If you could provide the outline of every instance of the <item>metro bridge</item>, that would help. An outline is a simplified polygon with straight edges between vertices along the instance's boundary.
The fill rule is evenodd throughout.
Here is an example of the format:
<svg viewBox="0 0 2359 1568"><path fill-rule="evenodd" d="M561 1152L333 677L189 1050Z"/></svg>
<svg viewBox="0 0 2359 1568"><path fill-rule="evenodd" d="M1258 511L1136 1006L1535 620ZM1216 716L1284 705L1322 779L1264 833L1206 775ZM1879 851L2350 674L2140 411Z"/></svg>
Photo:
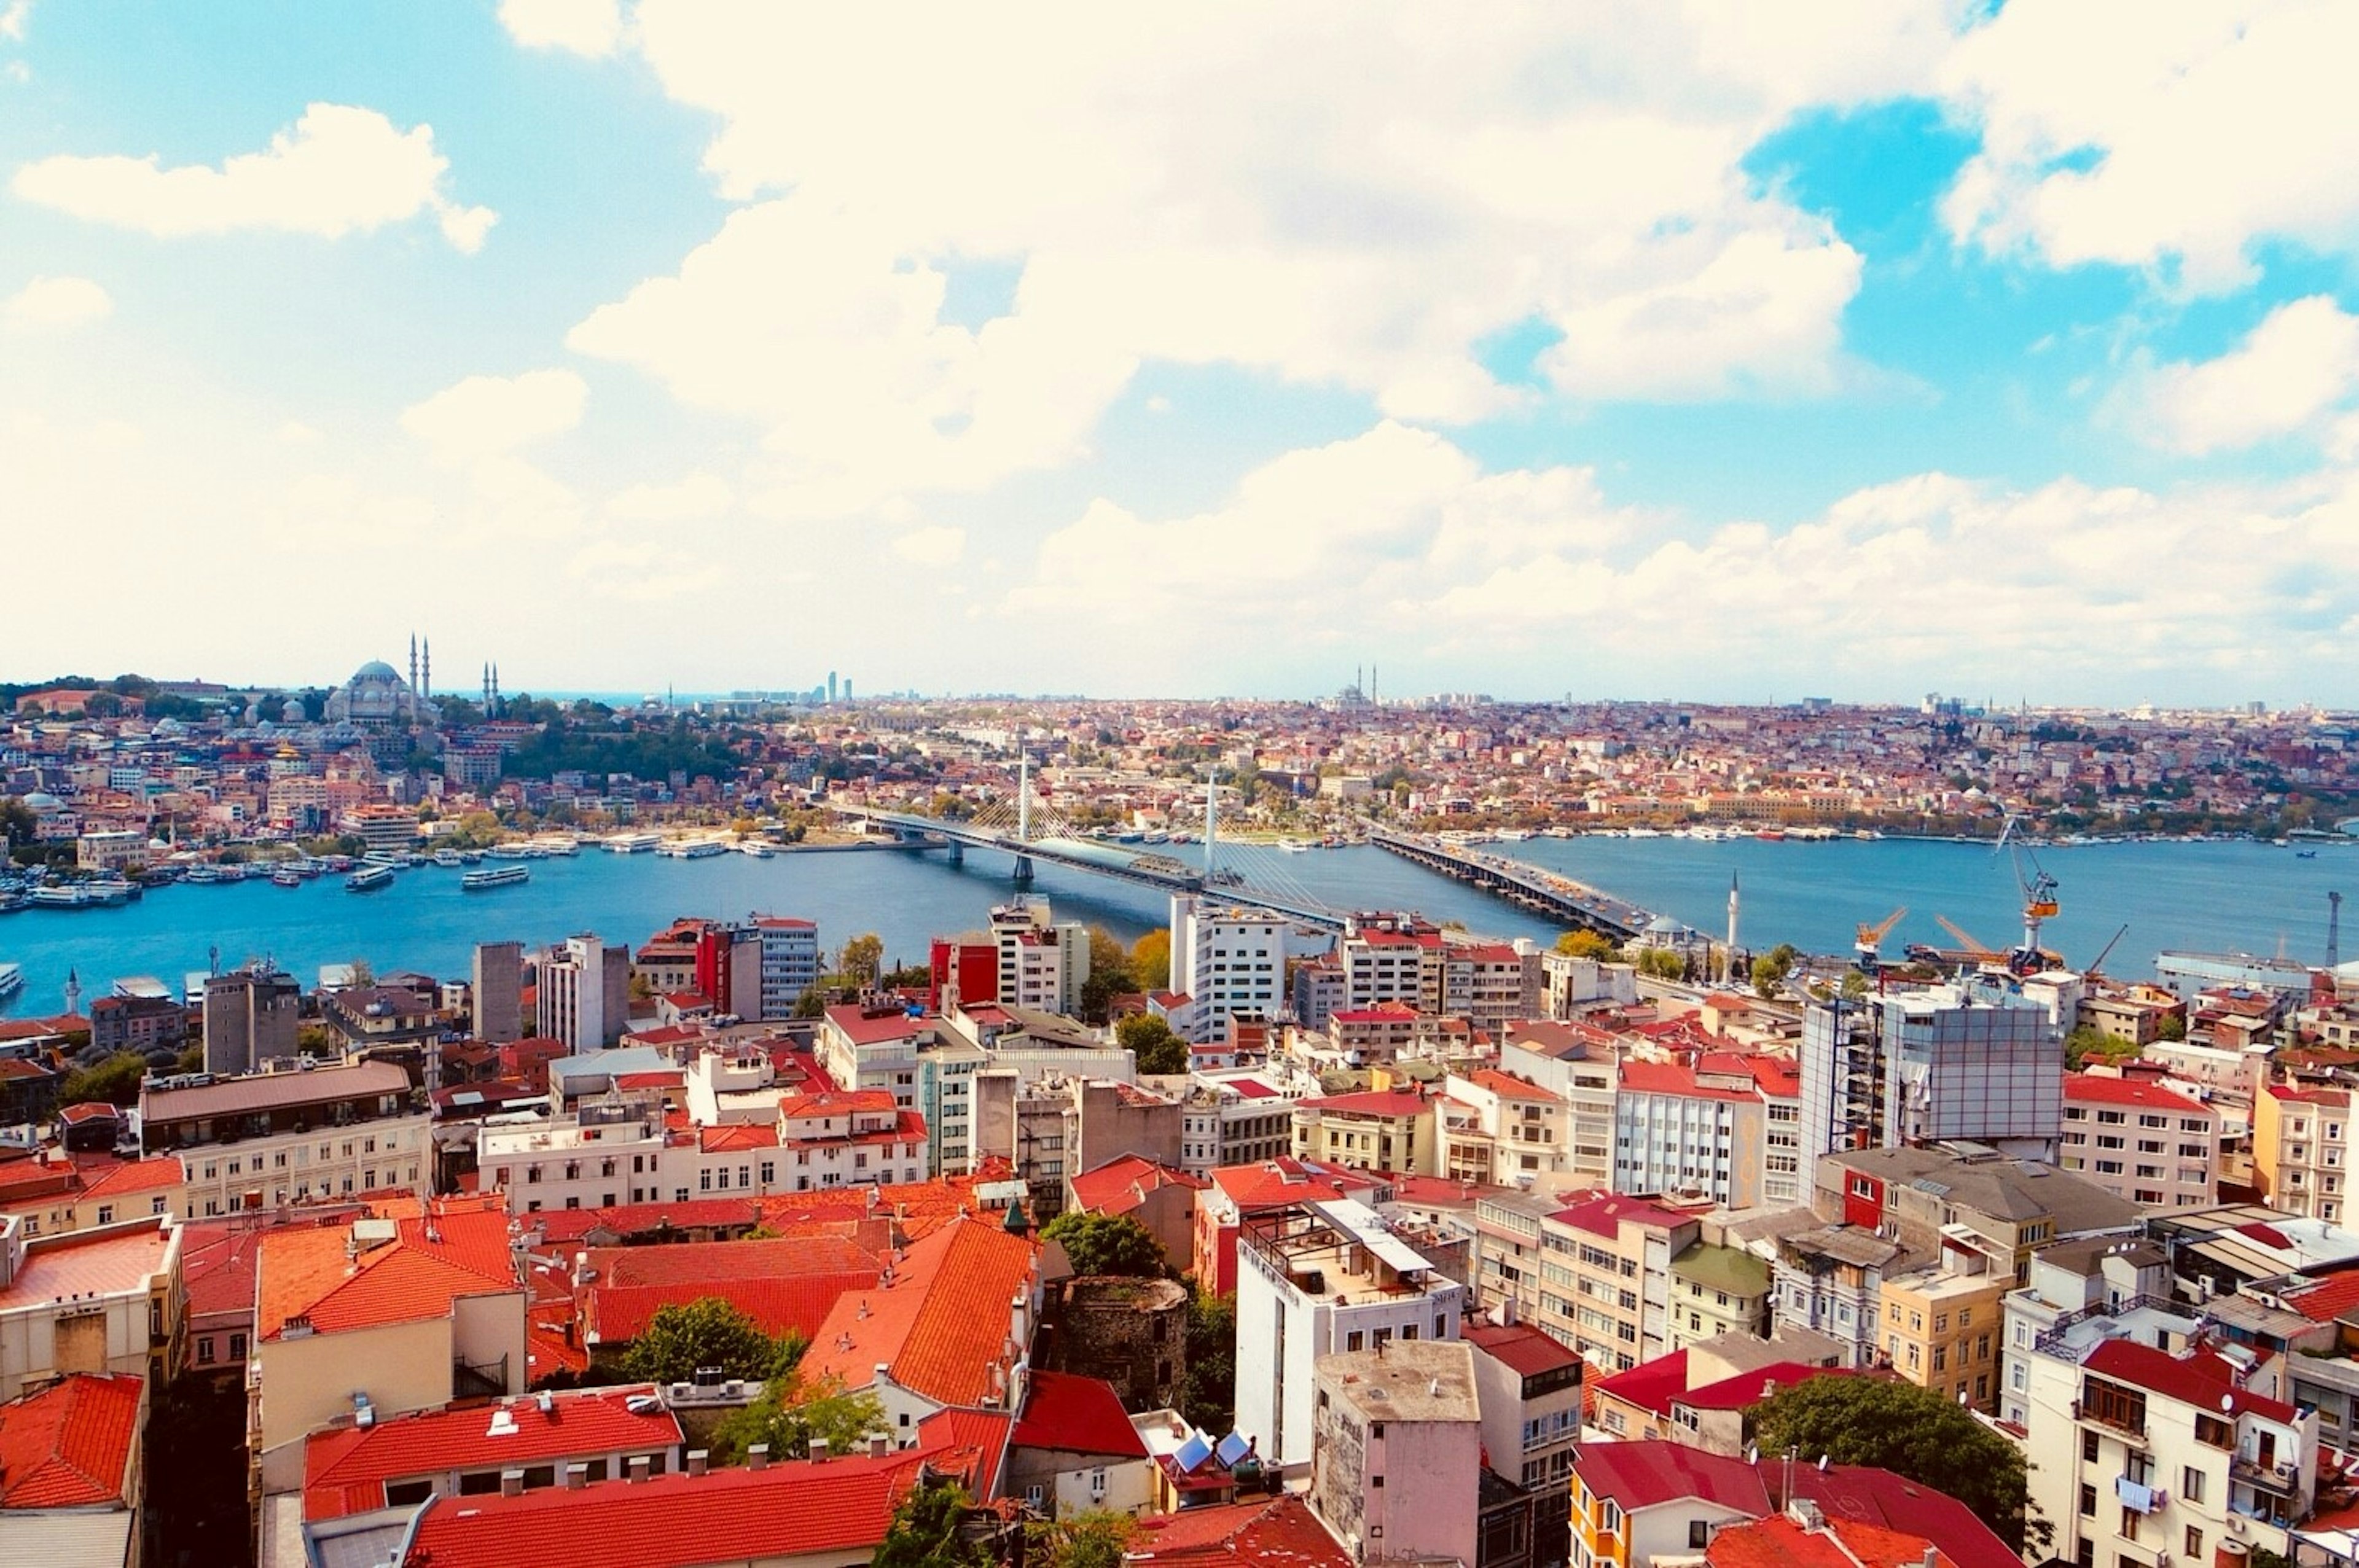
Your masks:
<svg viewBox="0 0 2359 1568"><path fill-rule="evenodd" d="M965 821L844 806L834 806L839 815L889 830L901 839L929 848L939 839L955 864L972 849L1010 855L1016 882L1028 883L1042 862L1172 894L1192 894L1270 911L1309 926L1341 932L1345 917L1273 868L1239 870L1223 860L1236 860L1235 846L1223 845L1208 831L1201 867L1190 865L1158 846L1141 847L1085 837L1046 807L1037 807L1027 797L1021 801L1010 823L1003 802Z"/></svg>
<svg viewBox="0 0 2359 1568"><path fill-rule="evenodd" d="M1657 918L1652 913L1597 889L1520 860L1484 853L1435 838L1391 831L1366 821L1364 827L1369 842L1438 874L1466 882L1571 926L1594 931L1620 943L1644 935Z"/></svg>

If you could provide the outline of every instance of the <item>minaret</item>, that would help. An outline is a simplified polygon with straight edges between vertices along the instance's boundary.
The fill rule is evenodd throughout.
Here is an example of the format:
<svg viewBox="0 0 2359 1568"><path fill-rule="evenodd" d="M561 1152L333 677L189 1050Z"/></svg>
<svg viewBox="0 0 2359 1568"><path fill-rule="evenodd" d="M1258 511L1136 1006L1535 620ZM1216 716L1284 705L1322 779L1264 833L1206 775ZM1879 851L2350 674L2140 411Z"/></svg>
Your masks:
<svg viewBox="0 0 2359 1568"><path fill-rule="evenodd" d="M421 699L430 699L431 685L430 653L430 638L421 644L421 673L419 693Z"/></svg>
<svg viewBox="0 0 2359 1568"><path fill-rule="evenodd" d="M419 688L419 641L416 633L412 633L409 638L408 659L408 685L413 697Z"/></svg>
<svg viewBox="0 0 2359 1568"><path fill-rule="evenodd" d="M1733 871L1727 906L1728 920L1723 979L1723 984L1734 984L1737 957L1740 898L1738 874Z"/></svg>
<svg viewBox="0 0 2359 1568"><path fill-rule="evenodd" d="M78 1016L82 989L79 982L77 970L70 968L69 978L64 989L67 1016Z"/></svg>
<svg viewBox="0 0 2359 1568"><path fill-rule="evenodd" d="M489 717L492 699L492 679L490 664L486 660L482 668L482 708L485 717Z"/></svg>

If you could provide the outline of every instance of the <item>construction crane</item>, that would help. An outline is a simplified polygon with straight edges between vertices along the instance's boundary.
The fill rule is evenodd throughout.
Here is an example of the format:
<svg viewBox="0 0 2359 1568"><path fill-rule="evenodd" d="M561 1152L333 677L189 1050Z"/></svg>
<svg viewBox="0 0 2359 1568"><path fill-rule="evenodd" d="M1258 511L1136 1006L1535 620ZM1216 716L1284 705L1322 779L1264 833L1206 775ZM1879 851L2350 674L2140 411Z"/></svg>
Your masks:
<svg viewBox="0 0 2359 1568"><path fill-rule="evenodd" d="M1935 920L1946 932L1962 945L1962 949L1967 957L1982 962L1995 962L2002 960L2000 954L1944 916L1936 914Z"/></svg>
<svg viewBox="0 0 2359 1568"><path fill-rule="evenodd" d="M1856 927L1855 951L1857 966L1863 974L1874 979L1880 971L1880 945L1908 913L1906 905L1896 909L1874 925L1863 923Z"/></svg>
<svg viewBox="0 0 2359 1568"><path fill-rule="evenodd" d="M2098 953L2093 960L2085 968L2084 974L2088 979L2095 979L2099 977L2104 963L2128 928L2125 922Z"/></svg>
<svg viewBox="0 0 2359 1568"><path fill-rule="evenodd" d="M2046 965L2046 956L2038 942L2042 923L2059 914L2058 881L2040 866L2037 858L2014 833L2020 817L2011 813L2006 818L1995 849L2006 849L2010 852L2012 868L2023 897L2023 937L2021 945L2005 957L2008 968L2019 976L2036 973ZM2029 876L2024 871L2027 860L2030 868Z"/></svg>

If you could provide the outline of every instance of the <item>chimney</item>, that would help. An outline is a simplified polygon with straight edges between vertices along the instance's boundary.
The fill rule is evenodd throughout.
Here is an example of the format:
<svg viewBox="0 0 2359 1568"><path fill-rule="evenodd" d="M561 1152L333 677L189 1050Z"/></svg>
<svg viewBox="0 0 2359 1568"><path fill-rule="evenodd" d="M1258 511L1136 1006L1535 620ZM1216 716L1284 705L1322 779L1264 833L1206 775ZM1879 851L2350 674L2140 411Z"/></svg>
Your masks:
<svg viewBox="0 0 2359 1568"><path fill-rule="evenodd" d="M502 1470L500 1478L501 1495L506 1498L515 1498L520 1496L524 1488L524 1471L519 1468L509 1468Z"/></svg>
<svg viewBox="0 0 2359 1568"><path fill-rule="evenodd" d="M871 1457L881 1458L887 1456L890 1451L891 1440L887 1434L881 1433L871 1434L868 1439L869 1453Z"/></svg>
<svg viewBox="0 0 2359 1568"><path fill-rule="evenodd" d="M651 1458L646 1454L629 1457L627 1464L627 1480L633 1484L643 1483L649 1479L651 1472Z"/></svg>
<svg viewBox="0 0 2359 1568"><path fill-rule="evenodd" d="M1937 1546L1928 1544L1921 1561L1921 1568L1940 1568L1940 1553Z"/></svg>
<svg viewBox="0 0 2359 1568"><path fill-rule="evenodd" d="M827 1439L814 1436L809 1440L807 1447L807 1456L812 1464L824 1464L829 1456L830 1445Z"/></svg>
<svg viewBox="0 0 2359 1568"><path fill-rule="evenodd" d="M766 1443L757 1443L750 1445L746 1451L746 1467L754 1472L766 1469L770 1455L770 1445Z"/></svg>
<svg viewBox="0 0 2359 1568"><path fill-rule="evenodd" d="M587 1485L588 1464L577 1462L565 1465L563 1480L566 1489L579 1491Z"/></svg>
<svg viewBox="0 0 2359 1568"><path fill-rule="evenodd" d="M699 1448L687 1451L687 1473L691 1476L703 1476L707 1472L710 1451Z"/></svg>

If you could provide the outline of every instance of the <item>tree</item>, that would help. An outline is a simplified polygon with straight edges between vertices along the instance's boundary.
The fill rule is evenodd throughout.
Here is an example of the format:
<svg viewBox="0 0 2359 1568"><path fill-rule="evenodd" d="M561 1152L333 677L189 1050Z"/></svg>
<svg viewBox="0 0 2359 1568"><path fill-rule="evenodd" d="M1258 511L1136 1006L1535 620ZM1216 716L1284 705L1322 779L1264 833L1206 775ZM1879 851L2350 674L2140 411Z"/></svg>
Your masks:
<svg viewBox="0 0 2359 1568"><path fill-rule="evenodd" d="M1075 1210L1060 1215L1041 1230L1042 1238L1061 1244L1077 1274L1161 1277L1169 1271L1163 1248L1145 1227L1126 1216L1108 1216Z"/></svg>
<svg viewBox="0 0 2359 1568"><path fill-rule="evenodd" d="M1765 1000L1775 999L1791 972L1796 954L1790 946L1781 944L1778 948L1756 957L1751 968L1751 979L1757 996Z"/></svg>
<svg viewBox="0 0 2359 1568"><path fill-rule="evenodd" d="M873 932L851 937L843 946L839 960L839 968L845 974L863 983L872 983L881 970L884 947L881 937Z"/></svg>
<svg viewBox="0 0 2359 1568"><path fill-rule="evenodd" d="M1180 1414L1197 1429L1217 1433L1228 1431L1234 1423L1235 1319L1234 1299L1205 1294L1190 1281L1187 1373L1180 1401Z"/></svg>
<svg viewBox="0 0 2359 1568"><path fill-rule="evenodd" d="M1895 1379L1866 1377L1821 1377L1806 1379L1752 1408L1762 1454L1781 1454L1791 1447L1807 1462L1823 1454L1835 1463L1881 1467L1951 1496L1969 1508L2013 1549L2045 1545L2053 1526L2028 1515L2027 1464L2023 1452L2004 1436L1984 1426L1943 1392Z"/></svg>
<svg viewBox="0 0 2359 1568"><path fill-rule="evenodd" d="M1564 933L1556 940L1555 950L1560 954L1603 962L1610 961L1616 956L1617 948L1611 939L1593 930L1579 929Z"/></svg>
<svg viewBox="0 0 2359 1568"><path fill-rule="evenodd" d="M1856 1000L1865 996L1869 989L1869 982L1866 975L1857 968L1846 970L1842 982L1841 994L1846 1000Z"/></svg>
<svg viewBox="0 0 2359 1568"><path fill-rule="evenodd" d="M2161 1040L2172 1042L2185 1041L2187 1031L2186 1020L2181 1013L2173 1012L2165 1014L2158 1022L2158 1033Z"/></svg>
<svg viewBox="0 0 2359 1568"><path fill-rule="evenodd" d="M624 1357L624 1371L632 1380L662 1383L690 1380L700 1368L720 1368L725 1377L751 1379L766 1379L775 1368L779 1347L751 1317L719 1296L706 1296L690 1303L660 1307Z"/></svg>
<svg viewBox="0 0 2359 1568"><path fill-rule="evenodd" d="M0 799L0 840L12 847L26 846L35 843L39 827L38 816L23 800L11 796Z"/></svg>
<svg viewBox="0 0 2359 1568"><path fill-rule="evenodd" d="M1136 1072L1156 1075L1182 1074L1189 1069L1188 1044L1171 1030L1166 1020L1150 1013L1133 1013L1116 1022L1114 1031L1117 1043L1134 1053Z"/></svg>
<svg viewBox="0 0 2359 1568"><path fill-rule="evenodd" d="M1686 978L1687 962L1683 955L1674 949L1667 947L1646 947L1637 954L1636 967L1641 974L1658 978L1678 980Z"/></svg>
<svg viewBox="0 0 2359 1568"><path fill-rule="evenodd" d="M1130 957L1130 968L1136 982L1147 989L1169 985L1170 971L1170 935L1168 927L1158 927L1146 933L1133 947Z"/></svg>
<svg viewBox="0 0 2359 1568"><path fill-rule="evenodd" d="M1090 1509L1063 1519L1037 1523L1027 1529L1030 1559L1047 1568L1120 1568L1126 1548L1138 1527L1129 1516L1109 1510Z"/></svg>
<svg viewBox="0 0 2359 1568"><path fill-rule="evenodd" d="M937 1481L915 1487L897 1508L888 1532L872 1557L871 1568L984 1568L990 1558L979 1546L961 1539L960 1530L971 1505L966 1493L952 1482Z"/></svg>
<svg viewBox="0 0 2359 1568"><path fill-rule="evenodd" d="M61 1106L103 1101L125 1108L137 1104L140 1085L147 1071L147 1058L139 1052L126 1051L114 1054L91 1067L70 1070L60 1084L57 1102Z"/></svg>
<svg viewBox="0 0 2359 1568"><path fill-rule="evenodd" d="M2082 1025L2072 1030L2064 1040L2067 1067L2077 1072L2093 1058L2102 1062L2117 1062L2137 1056L2141 1049L2136 1044L2092 1025Z"/></svg>
<svg viewBox="0 0 2359 1568"><path fill-rule="evenodd" d="M812 1438L824 1441L832 1454L842 1454L859 1450L871 1433L890 1430L883 1407L873 1390L846 1391L839 1379L831 1379L813 1388L788 1370L769 1379L761 1397L722 1420L710 1440L715 1459L723 1464L735 1463L755 1444L768 1444L771 1458L806 1458Z"/></svg>

